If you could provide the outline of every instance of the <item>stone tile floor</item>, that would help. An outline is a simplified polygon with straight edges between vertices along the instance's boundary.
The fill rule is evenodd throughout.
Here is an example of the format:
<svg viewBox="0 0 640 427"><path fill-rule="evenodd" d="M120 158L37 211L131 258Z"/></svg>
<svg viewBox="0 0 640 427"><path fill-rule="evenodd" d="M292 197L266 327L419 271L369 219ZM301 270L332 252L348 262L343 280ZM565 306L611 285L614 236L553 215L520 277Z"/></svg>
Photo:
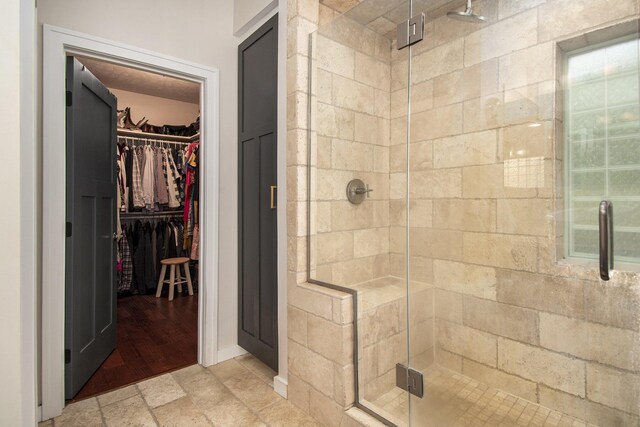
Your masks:
<svg viewBox="0 0 640 427"><path fill-rule="evenodd" d="M289 427L321 427L316 421L273 391L273 379L275 372L250 355L244 355L208 368L195 365L68 405L58 418L40 423L40 427L144 426ZM442 367L436 366L425 371L425 399L412 399L412 426L425 427L490 426L597 427L570 416L514 396ZM399 389L393 389L367 405L400 426L408 426L408 395Z"/></svg>
<svg viewBox="0 0 640 427"><path fill-rule="evenodd" d="M40 427L145 426L175 426L258 427L319 426L316 421L273 391L273 380L274 372L251 355L244 355L208 368L195 365L169 373L101 395L68 405L60 416L40 424Z"/></svg>
<svg viewBox="0 0 640 427"><path fill-rule="evenodd" d="M512 395L442 367L435 365L424 372L425 396L421 399L412 397L411 403L412 421L411 425L426 427L491 426L590 427L598 427L581 420ZM400 426L409 425L409 399L407 393L395 387L367 406Z"/></svg>

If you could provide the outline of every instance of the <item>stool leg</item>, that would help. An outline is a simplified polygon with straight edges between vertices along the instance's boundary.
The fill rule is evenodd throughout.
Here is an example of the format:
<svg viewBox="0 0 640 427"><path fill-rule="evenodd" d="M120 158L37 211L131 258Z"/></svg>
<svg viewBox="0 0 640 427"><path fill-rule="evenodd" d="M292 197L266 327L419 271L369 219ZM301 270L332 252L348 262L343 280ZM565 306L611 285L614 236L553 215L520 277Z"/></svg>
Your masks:
<svg viewBox="0 0 640 427"><path fill-rule="evenodd" d="M189 263L188 262L183 264L183 269L184 269L187 282L187 284L189 295L193 295L194 294L193 291L192 283L190 275L189 267Z"/></svg>
<svg viewBox="0 0 640 427"><path fill-rule="evenodd" d="M182 286L182 276L180 272L180 265L177 265L176 268L176 282L178 290L181 294L183 289Z"/></svg>
<svg viewBox="0 0 640 427"><path fill-rule="evenodd" d="M174 298L175 277L175 265L171 265L170 269L169 296L169 301L172 301Z"/></svg>
<svg viewBox="0 0 640 427"><path fill-rule="evenodd" d="M161 295L165 275L166 271L166 265L162 265L160 276L157 287L156 297L159 298Z"/></svg>

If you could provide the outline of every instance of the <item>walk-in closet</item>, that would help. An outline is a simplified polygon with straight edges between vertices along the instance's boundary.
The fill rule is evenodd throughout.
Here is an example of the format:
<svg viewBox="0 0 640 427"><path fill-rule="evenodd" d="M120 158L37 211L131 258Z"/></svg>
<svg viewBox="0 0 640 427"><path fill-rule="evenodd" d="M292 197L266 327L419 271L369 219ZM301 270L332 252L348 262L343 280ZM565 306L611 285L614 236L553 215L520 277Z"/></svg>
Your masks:
<svg viewBox="0 0 640 427"><path fill-rule="evenodd" d="M200 84L84 57L69 57L67 64L67 165L68 209L67 294L65 338L70 348L65 375L65 399L81 399L125 386L167 372L197 363L198 347L198 311L200 240L200 173L202 166L200 143ZM76 214L89 199L77 189L87 177L78 166L85 162L98 164L113 160L112 167L104 181L110 183L102 199L90 208L101 210L95 217L104 221L82 221ZM83 317L107 319L90 344L96 348L90 357L83 357ZM87 91L106 100L95 105L74 92ZM91 256L93 280L86 280L82 266ZM115 108L104 114L104 106L115 99ZM101 129L106 127L104 143L99 142ZM88 175L101 173L97 168ZM88 317L85 310L95 310ZM91 139L95 140L82 148Z"/></svg>

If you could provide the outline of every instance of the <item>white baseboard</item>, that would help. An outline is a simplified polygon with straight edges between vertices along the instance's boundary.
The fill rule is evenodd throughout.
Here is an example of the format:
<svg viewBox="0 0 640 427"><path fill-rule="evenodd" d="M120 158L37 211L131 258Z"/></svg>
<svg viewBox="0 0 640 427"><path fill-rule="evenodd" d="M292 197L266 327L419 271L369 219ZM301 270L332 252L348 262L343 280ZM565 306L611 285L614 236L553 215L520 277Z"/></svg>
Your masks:
<svg viewBox="0 0 640 427"><path fill-rule="evenodd" d="M248 352L238 345L234 345L218 350L217 355L217 363L219 363L236 357L247 353Z"/></svg>
<svg viewBox="0 0 640 427"><path fill-rule="evenodd" d="M288 381L282 377L281 376L277 376L275 377L274 378L274 391L286 399L287 397L288 385Z"/></svg>

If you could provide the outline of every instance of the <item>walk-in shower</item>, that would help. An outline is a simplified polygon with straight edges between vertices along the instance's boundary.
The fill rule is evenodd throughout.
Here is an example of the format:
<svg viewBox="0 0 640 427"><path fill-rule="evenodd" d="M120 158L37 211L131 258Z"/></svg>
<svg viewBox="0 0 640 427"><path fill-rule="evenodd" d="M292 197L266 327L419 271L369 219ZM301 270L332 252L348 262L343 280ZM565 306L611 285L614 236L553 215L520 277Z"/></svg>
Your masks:
<svg viewBox="0 0 640 427"><path fill-rule="evenodd" d="M638 0L620 0L613 6L605 0L504 1L480 0L465 3L439 0L366 0L311 34L309 58L309 281L347 290L356 296L356 404L392 424L420 426L489 425L571 425L638 426L640 413L640 157ZM616 269L608 282L598 280L598 205L603 200L613 201ZM426 17L423 40L398 51L396 37L399 25L413 35L421 13ZM350 203L349 182L352 190L359 203Z"/></svg>

